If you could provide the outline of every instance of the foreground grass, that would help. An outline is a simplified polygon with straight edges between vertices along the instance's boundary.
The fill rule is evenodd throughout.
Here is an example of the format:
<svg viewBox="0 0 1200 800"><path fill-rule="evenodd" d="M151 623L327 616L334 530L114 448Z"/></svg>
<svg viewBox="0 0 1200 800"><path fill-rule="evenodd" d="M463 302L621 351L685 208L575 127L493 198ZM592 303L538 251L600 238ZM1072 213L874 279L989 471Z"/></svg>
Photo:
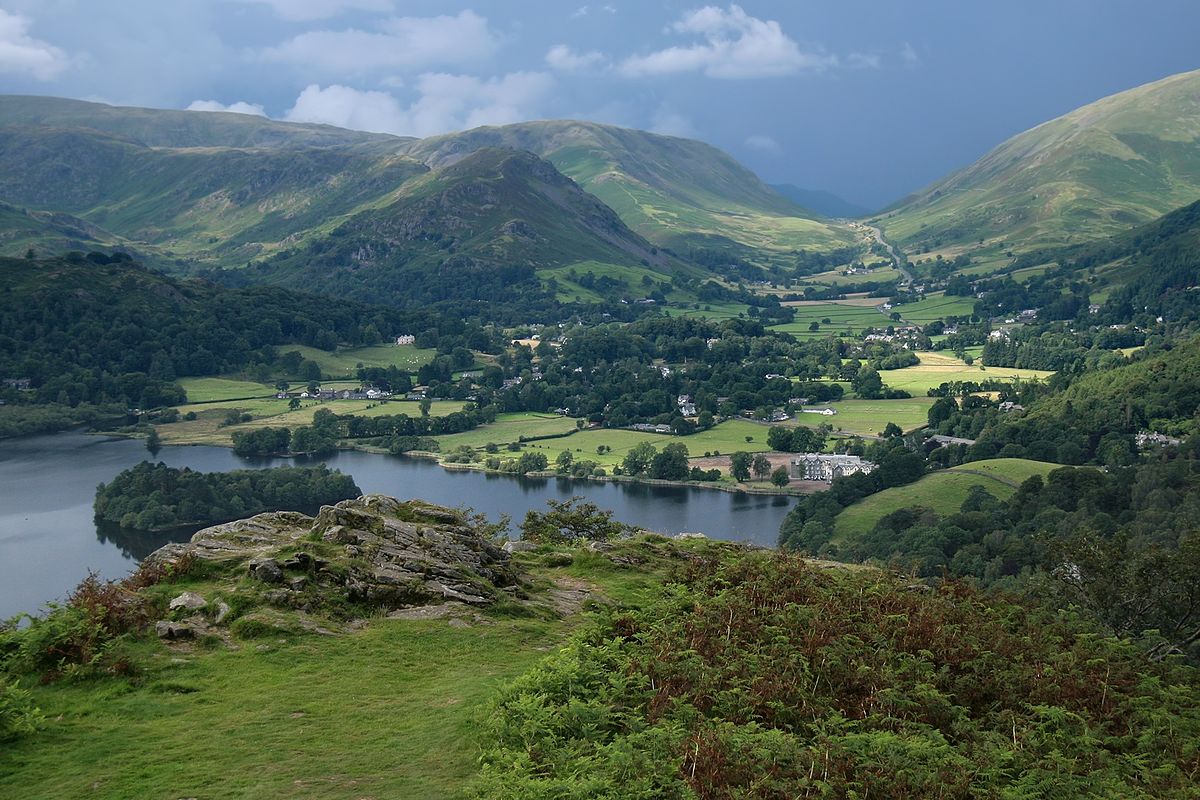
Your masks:
<svg viewBox="0 0 1200 800"><path fill-rule="evenodd" d="M1023 481L1034 475L1044 476L1061 465L1024 459L1004 458L979 461L932 473L909 485L894 487L869 496L846 508L836 517L833 542L842 542L872 530L879 519L898 510L915 506L927 507L942 516L957 513L972 486L981 486L998 499L1006 499L1012 495Z"/></svg>
<svg viewBox="0 0 1200 800"><path fill-rule="evenodd" d="M134 688L116 679L38 690L35 698L51 721L45 734L8 747L0 758L0 795L13 798L252 797L338 798L385 797L446 797L474 772L473 720L487 697L500 685L530 667L562 636L563 626L534 621L501 621L467 630L450 628L446 621L375 620L362 632L340 637L310 636L291 641L267 640L265 652L254 644L178 659L160 651L144 685Z"/></svg>
<svg viewBox="0 0 1200 800"><path fill-rule="evenodd" d="M454 796L477 771L478 722L495 691L555 650L589 616L585 611L561 618L545 611L524 611L509 604L466 624L440 620L371 619L359 630L336 636L312 634L234 642L233 646L172 650L149 637L134 650L144 670L135 679L107 677L33 688L34 699L48 719L44 731L0 748L0 797L47 798L219 797L224 798L441 798ZM536 599L559 578L591 588L593 602L638 605L678 561L677 551L729 547L715 541L672 543L640 537L616 546L639 567L621 566L599 554L577 551L565 559L559 554L521 554ZM215 586L199 582L174 586L169 593L192 587L211 597Z"/></svg>

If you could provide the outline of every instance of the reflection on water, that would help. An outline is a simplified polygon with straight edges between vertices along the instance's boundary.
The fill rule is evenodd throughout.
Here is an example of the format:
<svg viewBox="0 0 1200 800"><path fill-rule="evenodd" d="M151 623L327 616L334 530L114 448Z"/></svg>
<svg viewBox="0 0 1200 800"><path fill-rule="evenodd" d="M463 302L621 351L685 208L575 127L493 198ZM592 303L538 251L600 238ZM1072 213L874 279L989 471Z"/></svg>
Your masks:
<svg viewBox="0 0 1200 800"><path fill-rule="evenodd" d="M97 484L111 480L118 472L150 457L140 441L70 433L5 441L0 449L0 618L36 608L67 593L90 568L108 579L131 572L137 561L167 542L188 540L194 528L160 533L126 531L114 526L98 527L93 519L92 502ZM470 506L494 519L506 513L518 524L529 509L543 509L545 501L581 495L603 508L611 509L618 520L668 534L694 530L718 538L774 545L780 523L794 501L789 497L727 493L709 489L497 475L470 471L446 471L433 462L358 452L340 452L323 461L352 476L364 492L388 494L402 499L419 498L451 507ZM240 459L230 449L213 447L163 447L156 459L174 467L188 467L204 472L266 467L297 462L285 459Z"/></svg>

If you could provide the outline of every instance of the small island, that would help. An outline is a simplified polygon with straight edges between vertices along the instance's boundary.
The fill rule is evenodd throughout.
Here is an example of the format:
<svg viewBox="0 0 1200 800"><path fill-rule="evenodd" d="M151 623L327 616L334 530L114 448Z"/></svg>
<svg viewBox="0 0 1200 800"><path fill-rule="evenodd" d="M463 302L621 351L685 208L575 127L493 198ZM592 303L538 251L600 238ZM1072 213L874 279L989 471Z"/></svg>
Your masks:
<svg viewBox="0 0 1200 800"><path fill-rule="evenodd" d="M241 470L223 473L203 473L186 468L178 469L145 461L118 474L109 484L99 484L94 504L96 521L120 525L124 528L151 531L224 522L267 511L284 510L311 510L361 495L361 491L351 477L323 465L316 467L284 467L256 470Z"/></svg>

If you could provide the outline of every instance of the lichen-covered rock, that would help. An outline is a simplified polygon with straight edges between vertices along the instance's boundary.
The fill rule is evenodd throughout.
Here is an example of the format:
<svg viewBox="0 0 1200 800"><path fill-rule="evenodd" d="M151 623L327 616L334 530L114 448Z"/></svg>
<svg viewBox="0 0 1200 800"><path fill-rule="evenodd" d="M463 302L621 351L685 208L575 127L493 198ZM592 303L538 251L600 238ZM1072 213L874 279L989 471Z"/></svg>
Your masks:
<svg viewBox="0 0 1200 800"><path fill-rule="evenodd" d="M369 495L322 508L315 518L292 512L269 513L204 529L183 545L169 545L148 556L148 562L172 562L189 552L196 558L233 564L243 563L242 572L274 587L262 597L275 606L314 607L329 599L392 609L453 601L478 606L493 603L502 589L519 583L508 552L474 530L460 512L418 501L403 502L380 495Z"/></svg>
<svg viewBox="0 0 1200 800"><path fill-rule="evenodd" d="M194 592L189 591L181 594L171 600L167 608L173 611L179 609L183 609L189 611L194 611L205 607L208 604L204 597Z"/></svg>

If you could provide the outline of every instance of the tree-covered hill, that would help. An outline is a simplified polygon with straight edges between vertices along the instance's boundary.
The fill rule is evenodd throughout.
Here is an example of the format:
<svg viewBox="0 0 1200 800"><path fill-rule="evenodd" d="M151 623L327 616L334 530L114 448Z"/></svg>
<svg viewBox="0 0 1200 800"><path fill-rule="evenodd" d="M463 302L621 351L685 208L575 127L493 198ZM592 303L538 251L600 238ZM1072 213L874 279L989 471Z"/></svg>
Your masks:
<svg viewBox="0 0 1200 800"><path fill-rule="evenodd" d="M74 407L84 404L111 403L149 408L181 402L183 393L174 380L185 376L208 375L273 365L290 343L332 350L340 344L376 344L387 336L416 331L461 330L462 322L451 316L418 311L410 313L269 287L230 289L198 280L179 280L142 267L125 256L94 254L50 259L0 259L0 379L30 379L30 391L2 388L9 403L53 403Z"/></svg>

